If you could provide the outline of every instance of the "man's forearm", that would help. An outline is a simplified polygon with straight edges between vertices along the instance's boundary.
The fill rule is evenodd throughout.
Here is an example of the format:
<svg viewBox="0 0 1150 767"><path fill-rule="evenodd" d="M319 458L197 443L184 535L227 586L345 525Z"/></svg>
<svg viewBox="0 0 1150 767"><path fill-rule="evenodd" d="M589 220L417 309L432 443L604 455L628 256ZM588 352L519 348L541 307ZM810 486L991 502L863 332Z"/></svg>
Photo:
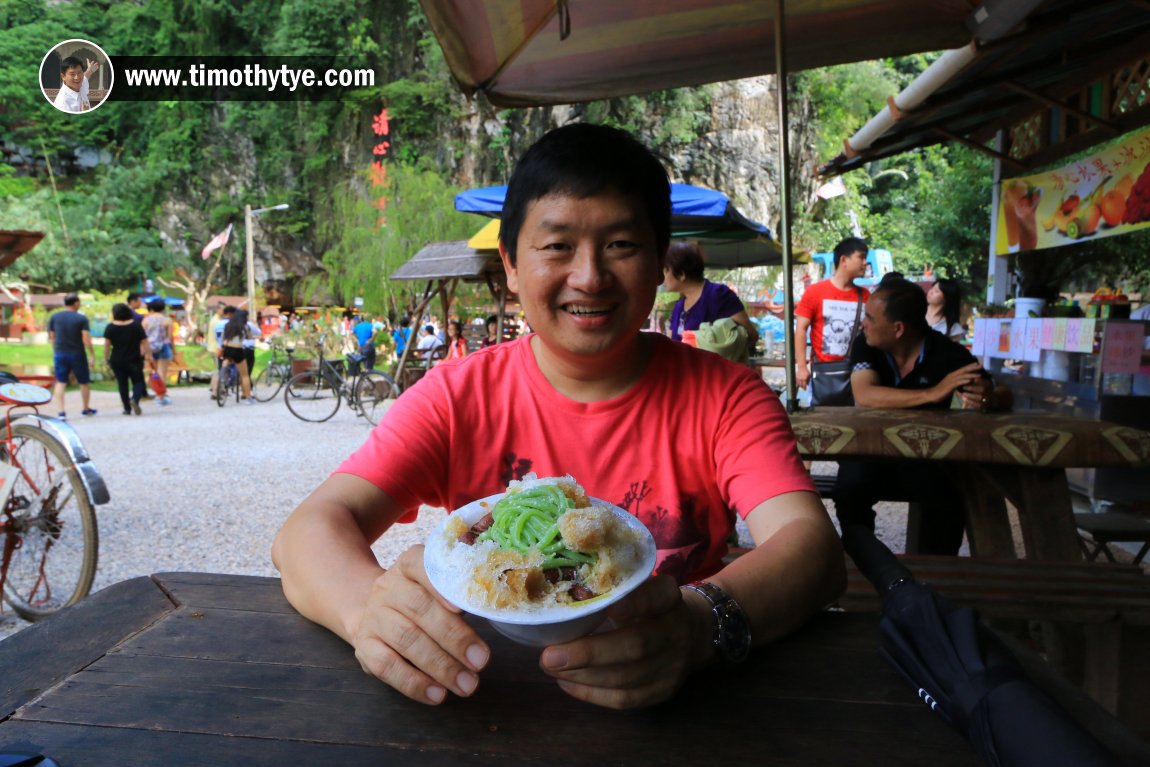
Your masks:
<svg viewBox="0 0 1150 767"><path fill-rule="evenodd" d="M309 498L292 516L277 536L273 545L273 561L281 575L284 592L289 601L302 615L327 628L349 643L353 640L358 623L375 579L384 572L372 553L370 547L354 525L337 525L325 514L306 509Z"/></svg>
<svg viewBox="0 0 1150 767"><path fill-rule="evenodd" d="M932 389L912 390L906 390L883 386L870 386L861 391L856 388L853 392L856 405L860 407L883 409L913 408L928 404L939 402L943 397Z"/></svg>
<svg viewBox="0 0 1150 767"><path fill-rule="evenodd" d="M821 503L813 493L793 493L770 500L781 505L802 504L805 514L786 523L751 551L737 559L711 579L740 603L752 625L752 637L755 647L775 640L795 630L815 613L842 593L845 583L845 571L842 547Z"/></svg>

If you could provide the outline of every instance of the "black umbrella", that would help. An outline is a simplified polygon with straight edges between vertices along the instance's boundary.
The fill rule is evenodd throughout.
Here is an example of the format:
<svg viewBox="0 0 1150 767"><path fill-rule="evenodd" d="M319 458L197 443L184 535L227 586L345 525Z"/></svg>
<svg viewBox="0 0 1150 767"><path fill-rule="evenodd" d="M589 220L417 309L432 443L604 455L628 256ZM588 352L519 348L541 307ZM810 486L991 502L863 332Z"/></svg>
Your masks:
<svg viewBox="0 0 1150 767"><path fill-rule="evenodd" d="M1006 646L979 619L975 610L953 605L930 588L915 581L912 574L868 528L850 525L843 532L843 545L864 576L873 583L884 601L880 624L883 640L881 654L917 691L922 700L969 740L985 763L997 767L1036 765L1117 765L1121 762L1030 681Z"/></svg>

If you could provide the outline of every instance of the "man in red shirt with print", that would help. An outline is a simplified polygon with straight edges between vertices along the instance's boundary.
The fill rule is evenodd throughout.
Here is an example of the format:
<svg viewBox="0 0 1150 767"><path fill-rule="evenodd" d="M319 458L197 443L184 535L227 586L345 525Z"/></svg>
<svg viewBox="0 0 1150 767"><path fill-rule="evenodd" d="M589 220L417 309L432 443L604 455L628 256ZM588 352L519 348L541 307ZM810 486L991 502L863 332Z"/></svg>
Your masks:
<svg viewBox="0 0 1150 767"><path fill-rule="evenodd" d="M841 241L833 251L833 274L831 278L814 284L807 288L795 310L796 326L796 384L799 388L807 388L811 381L812 367L807 357L805 338L809 327L811 349L815 363L841 362L847 358L856 330L856 318L861 304L865 304L868 292L854 285L854 280L865 276L868 246L861 238L851 237ZM812 389L812 405L827 404L849 405L851 402L818 402ZM845 379L849 381L849 372L844 372Z"/></svg>

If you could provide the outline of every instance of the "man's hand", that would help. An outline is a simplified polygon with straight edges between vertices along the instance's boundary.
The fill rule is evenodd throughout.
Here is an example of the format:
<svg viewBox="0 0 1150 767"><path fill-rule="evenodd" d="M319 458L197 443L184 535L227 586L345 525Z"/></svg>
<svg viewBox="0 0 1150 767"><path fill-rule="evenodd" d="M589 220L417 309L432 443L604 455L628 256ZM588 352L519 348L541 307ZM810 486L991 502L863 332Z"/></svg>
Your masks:
<svg viewBox="0 0 1150 767"><path fill-rule="evenodd" d="M353 640L356 656L363 669L417 702L432 704L442 703L448 690L462 697L470 696L478 686L478 672L489 662L490 649L460 615L460 610L441 598L430 584L423 565L423 545L412 547L402 554L394 566L376 579Z"/></svg>
<svg viewBox="0 0 1150 767"><path fill-rule="evenodd" d="M689 608L674 580L668 576L657 576L648 580L626 598L609 608L608 614L614 629L544 649L540 661L542 670L556 679L563 690L577 699L615 709L633 708L655 704L672 696L697 664L701 663L702 633L710 630L698 613Z"/></svg>
<svg viewBox="0 0 1150 767"><path fill-rule="evenodd" d="M952 396L955 391L960 391L964 392L968 389L975 394L974 398L977 402L983 395L981 386L983 382L989 387L990 382L984 378L981 363L973 362L951 372L931 389L938 395L934 400L940 402ZM965 404L967 400L964 393L963 399Z"/></svg>
<svg viewBox="0 0 1150 767"><path fill-rule="evenodd" d="M796 387L799 389L806 389L811 379L811 369L806 360L797 360L795 374Z"/></svg>
<svg viewBox="0 0 1150 767"><path fill-rule="evenodd" d="M992 409L994 405L994 385L989 379L979 378L974 382L963 387L959 391L963 406L967 409L978 409L986 412Z"/></svg>
<svg viewBox="0 0 1150 767"><path fill-rule="evenodd" d="M99 63L94 60L86 60L86 70L84 74L85 77L89 77L93 73L99 68Z"/></svg>

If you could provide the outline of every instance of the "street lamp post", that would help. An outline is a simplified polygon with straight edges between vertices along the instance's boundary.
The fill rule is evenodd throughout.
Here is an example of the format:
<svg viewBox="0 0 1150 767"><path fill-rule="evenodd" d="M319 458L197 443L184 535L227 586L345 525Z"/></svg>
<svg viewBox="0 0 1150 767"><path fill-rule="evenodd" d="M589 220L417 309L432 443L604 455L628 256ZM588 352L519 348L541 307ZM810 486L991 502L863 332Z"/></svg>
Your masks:
<svg viewBox="0 0 1150 767"><path fill-rule="evenodd" d="M250 205L245 205L246 260L247 296L247 304L249 315L255 315L255 290L254 257L253 218L267 211L280 210L285 210L289 208L289 204L280 204L275 206L253 210Z"/></svg>

